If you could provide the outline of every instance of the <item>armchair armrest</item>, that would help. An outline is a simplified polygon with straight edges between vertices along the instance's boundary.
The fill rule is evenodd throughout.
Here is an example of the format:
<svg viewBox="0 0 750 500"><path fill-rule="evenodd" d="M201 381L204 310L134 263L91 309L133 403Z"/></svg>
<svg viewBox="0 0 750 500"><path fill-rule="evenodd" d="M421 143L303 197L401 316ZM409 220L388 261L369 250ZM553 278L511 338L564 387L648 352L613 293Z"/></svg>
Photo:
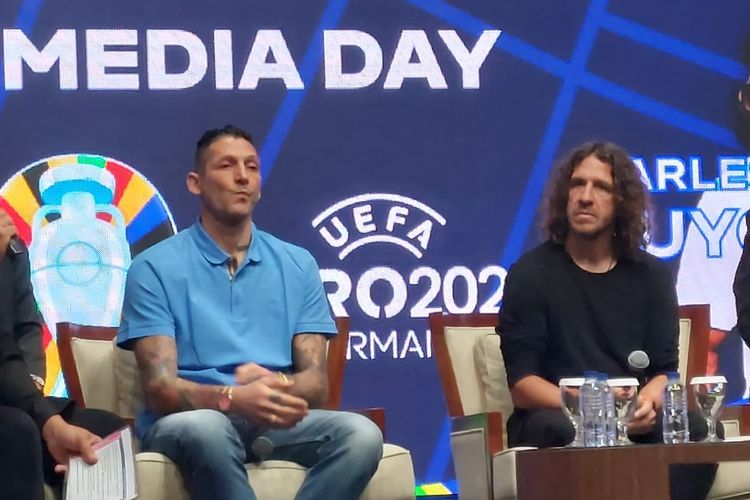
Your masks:
<svg viewBox="0 0 750 500"><path fill-rule="evenodd" d="M733 407L738 408L739 412L738 418L739 422L739 428L742 435L750 435L750 405L744 404ZM729 408L725 408L724 415L728 413Z"/></svg>
<svg viewBox="0 0 750 500"><path fill-rule="evenodd" d="M493 473L492 456L503 450L503 420L500 412L490 412L451 418L451 448L454 460L455 473L461 489L462 497L471 498L493 498L492 492L493 484Z"/></svg>
<svg viewBox="0 0 750 500"><path fill-rule="evenodd" d="M482 431L486 437L485 443L487 456L491 457L503 450L504 446L503 441L503 435L504 431L503 424L503 415L499 412L495 411L451 418L451 434L477 430Z"/></svg>
<svg viewBox="0 0 750 500"><path fill-rule="evenodd" d="M719 421L723 428L725 439L733 439L750 436L750 405L746 404L739 404L737 405L727 406L723 408L720 414Z"/></svg>

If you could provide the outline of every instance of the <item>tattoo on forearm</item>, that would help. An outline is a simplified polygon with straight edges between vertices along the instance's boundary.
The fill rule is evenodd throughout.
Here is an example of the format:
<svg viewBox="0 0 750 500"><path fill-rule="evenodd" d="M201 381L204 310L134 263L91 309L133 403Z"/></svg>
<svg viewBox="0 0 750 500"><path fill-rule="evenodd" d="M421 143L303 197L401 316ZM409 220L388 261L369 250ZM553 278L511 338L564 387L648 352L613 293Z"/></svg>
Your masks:
<svg viewBox="0 0 750 500"><path fill-rule="evenodd" d="M198 407L193 400L193 396L191 393L191 387L179 386L184 384L178 384L178 393L180 397L180 408L183 410L190 410L195 409Z"/></svg>
<svg viewBox="0 0 750 500"><path fill-rule="evenodd" d="M309 371L317 371L326 374L326 340L324 336L319 334L299 334L294 337L293 346L293 359L296 372Z"/></svg>
<svg viewBox="0 0 750 500"><path fill-rule="evenodd" d="M328 396L328 383L326 357L326 348L327 342L324 336L319 334L296 334L292 346L293 350L294 376L295 384L291 389L291 393L304 398L314 407L324 404Z"/></svg>
<svg viewBox="0 0 750 500"><path fill-rule="evenodd" d="M172 338L156 336L139 340L136 344L135 352L139 367L142 386L148 403L151 408L166 413L204 408L217 408L220 386L201 385L177 377L176 346Z"/></svg>
<svg viewBox="0 0 750 500"><path fill-rule="evenodd" d="M144 388L153 387L159 387L172 384L176 381L177 366L176 363L176 348L173 340L155 337L145 339L141 339L136 345L135 351L140 371L141 378Z"/></svg>

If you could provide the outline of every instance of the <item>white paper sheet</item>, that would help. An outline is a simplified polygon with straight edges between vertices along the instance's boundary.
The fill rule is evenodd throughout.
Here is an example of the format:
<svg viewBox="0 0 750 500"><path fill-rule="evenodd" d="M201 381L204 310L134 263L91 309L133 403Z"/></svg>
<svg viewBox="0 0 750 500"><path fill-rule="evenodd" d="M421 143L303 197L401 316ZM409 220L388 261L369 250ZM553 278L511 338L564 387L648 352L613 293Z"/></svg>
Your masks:
<svg viewBox="0 0 750 500"><path fill-rule="evenodd" d="M93 465L88 465L79 456L71 459L68 466L65 500L130 500L136 498L137 494L135 475L135 466L132 443L132 436L129 428L125 428L108 436L95 446L98 462Z"/></svg>

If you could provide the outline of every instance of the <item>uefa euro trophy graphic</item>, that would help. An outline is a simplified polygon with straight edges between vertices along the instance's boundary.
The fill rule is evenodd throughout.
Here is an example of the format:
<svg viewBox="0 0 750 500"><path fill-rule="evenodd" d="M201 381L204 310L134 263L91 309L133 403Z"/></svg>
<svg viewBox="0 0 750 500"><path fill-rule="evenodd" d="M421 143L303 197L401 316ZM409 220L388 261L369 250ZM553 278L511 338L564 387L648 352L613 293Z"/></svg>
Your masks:
<svg viewBox="0 0 750 500"><path fill-rule="evenodd" d="M39 189L43 204L34 215L32 223L32 240L29 250L32 283L44 320L56 340L56 324L61 321L88 325L115 326L119 325L127 269L131 261L130 249L126 237L124 219L119 209L112 204L115 190L115 178L109 171L91 165L71 164L49 169L39 178ZM103 220L106 214L112 221Z"/></svg>

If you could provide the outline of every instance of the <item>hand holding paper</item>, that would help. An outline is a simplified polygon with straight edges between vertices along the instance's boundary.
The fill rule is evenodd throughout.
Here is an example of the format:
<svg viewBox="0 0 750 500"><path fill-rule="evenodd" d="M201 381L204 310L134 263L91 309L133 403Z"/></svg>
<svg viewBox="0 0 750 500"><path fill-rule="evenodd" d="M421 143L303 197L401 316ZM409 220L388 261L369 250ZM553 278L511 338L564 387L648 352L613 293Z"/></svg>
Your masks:
<svg viewBox="0 0 750 500"><path fill-rule="evenodd" d="M128 500L136 498L137 492L135 477L135 465L132 444L131 430L127 427L108 436L94 445L95 463L91 465L87 463L80 457L72 457L69 462L66 487L65 500L99 500L103 499L120 500Z"/></svg>

